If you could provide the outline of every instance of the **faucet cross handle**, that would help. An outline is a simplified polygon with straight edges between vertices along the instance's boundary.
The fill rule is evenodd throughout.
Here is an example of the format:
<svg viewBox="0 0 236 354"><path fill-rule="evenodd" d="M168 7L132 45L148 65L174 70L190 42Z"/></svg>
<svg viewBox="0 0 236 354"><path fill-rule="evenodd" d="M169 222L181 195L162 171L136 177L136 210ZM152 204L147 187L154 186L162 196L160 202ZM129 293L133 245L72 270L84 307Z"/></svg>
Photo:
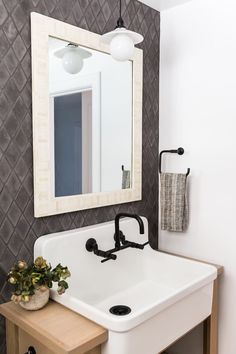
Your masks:
<svg viewBox="0 0 236 354"><path fill-rule="evenodd" d="M101 259L101 263L104 263L110 260L116 260L117 256L113 254L111 254L107 256L108 257L102 260Z"/></svg>

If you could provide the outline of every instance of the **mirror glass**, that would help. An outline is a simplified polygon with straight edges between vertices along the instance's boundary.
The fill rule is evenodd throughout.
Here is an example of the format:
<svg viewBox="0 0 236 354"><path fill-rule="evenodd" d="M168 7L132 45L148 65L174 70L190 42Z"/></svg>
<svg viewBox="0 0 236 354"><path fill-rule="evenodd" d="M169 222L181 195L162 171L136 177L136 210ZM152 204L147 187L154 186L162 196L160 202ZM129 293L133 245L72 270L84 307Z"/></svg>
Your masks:
<svg viewBox="0 0 236 354"><path fill-rule="evenodd" d="M50 149L52 165L52 185L53 197L58 197L111 191L132 188L132 146L133 86L133 65L131 61L119 62L113 59L109 54L50 37L49 38L49 93L50 115Z"/></svg>

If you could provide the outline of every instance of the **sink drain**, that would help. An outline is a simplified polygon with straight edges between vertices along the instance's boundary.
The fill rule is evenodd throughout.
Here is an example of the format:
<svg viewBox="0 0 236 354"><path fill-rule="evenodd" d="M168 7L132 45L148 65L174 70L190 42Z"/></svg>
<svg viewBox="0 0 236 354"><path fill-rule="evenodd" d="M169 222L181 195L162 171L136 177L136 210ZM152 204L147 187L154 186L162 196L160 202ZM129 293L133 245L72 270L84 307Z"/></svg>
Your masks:
<svg viewBox="0 0 236 354"><path fill-rule="evenodd" d="M131 312L131 308L125 305L118 305L111 307L109 311L114 315L120 316L124 316L129 314Z"/></svg>

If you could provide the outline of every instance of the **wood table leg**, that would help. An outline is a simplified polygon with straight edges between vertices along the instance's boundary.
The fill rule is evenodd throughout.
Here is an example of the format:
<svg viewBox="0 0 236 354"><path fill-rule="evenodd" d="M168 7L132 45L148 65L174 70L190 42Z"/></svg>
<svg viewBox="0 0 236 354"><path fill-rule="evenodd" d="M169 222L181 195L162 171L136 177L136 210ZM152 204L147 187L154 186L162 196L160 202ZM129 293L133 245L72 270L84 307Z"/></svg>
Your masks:
<svg viewBox="0 0 236 354"><path fill-rule="evenodd" d="M7 350L7 354L19 354L19 344L18 331L18 327L8 320L6 320L6 340Z"/></svg>
<svg viewBox="0 0 236 354"><path fill-rule="evenodd" d="M85 353L86 354L101 354L101 346L99 346L95 348L90 351Z"/></svg>
<svg viewBox="0 0 236 354"><path fill-rule="evenodd" d="M212 311L211 316L208 317L204 322L204 327L203 325L204 333L204 344L203 353L206 354L217 354L218 352L218 280L217 278L214 282L213 289L213 296Z"/></svg>

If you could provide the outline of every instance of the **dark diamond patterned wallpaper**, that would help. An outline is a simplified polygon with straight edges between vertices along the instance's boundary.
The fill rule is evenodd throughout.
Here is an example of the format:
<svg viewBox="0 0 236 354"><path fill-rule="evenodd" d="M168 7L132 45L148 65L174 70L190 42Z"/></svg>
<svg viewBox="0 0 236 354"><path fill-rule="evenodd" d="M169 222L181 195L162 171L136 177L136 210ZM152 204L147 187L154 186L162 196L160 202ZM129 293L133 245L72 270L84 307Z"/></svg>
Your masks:
<svg viewBox="0 0 236 354"><path fill-rule="evenodd" d="M38 219L33 217L32 154L31 106L31 68L30 45L30 12L34 11L69 23L100 34L113 29L118 16L118 0L0 0L0 303L8 300L10 292L8 286L5 282L5 276L11 265L18 259L31 260L33 253L33 246L36 239L43 234L70 229L114 219L117 212L124 211L135 212L148 218L150 225L150 240L153 247L157 249L158 213L158 170L157 166L158 154L159 64L159 48L160 20L159 13L134 0L123 0L123 16L128 27L143 34L145 39L140 47L144 49L144 68L143 141L143 200L139 202L84 211ZM0 354L5 354L4 333L4 320L0 318Z"/></svg>

